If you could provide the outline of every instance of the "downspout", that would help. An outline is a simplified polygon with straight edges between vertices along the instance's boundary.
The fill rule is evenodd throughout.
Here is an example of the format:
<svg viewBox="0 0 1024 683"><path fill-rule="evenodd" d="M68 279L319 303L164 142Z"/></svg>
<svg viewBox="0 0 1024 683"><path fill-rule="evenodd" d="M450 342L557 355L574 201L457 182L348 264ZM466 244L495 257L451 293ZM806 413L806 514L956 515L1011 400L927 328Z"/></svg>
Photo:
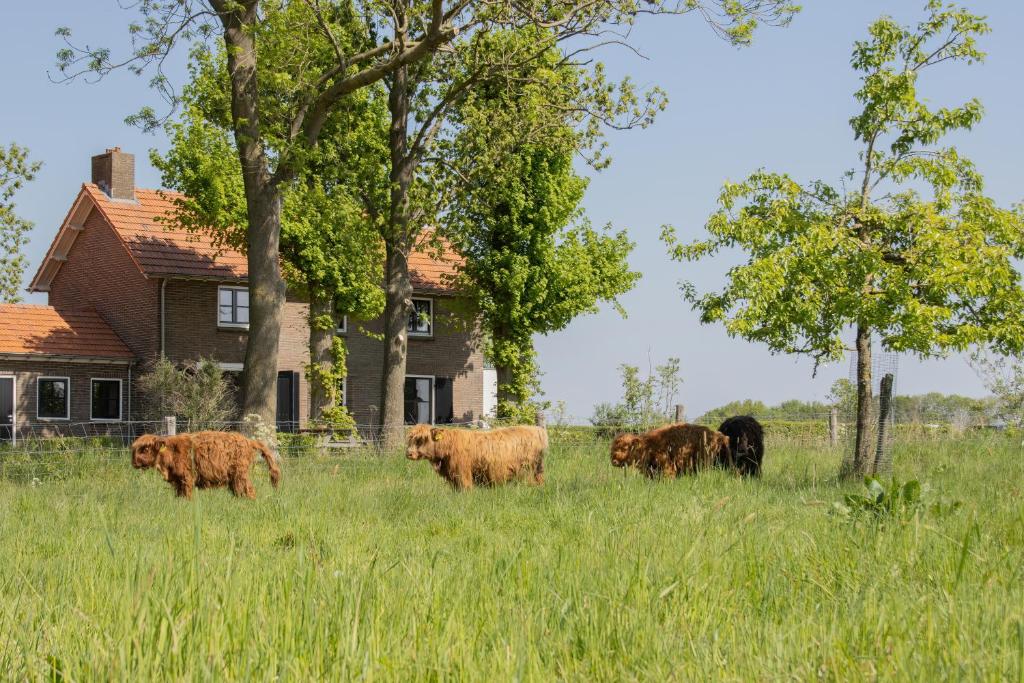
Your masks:
<svg viewBox="0 0 1024 683"><path fill-rule="evenodd" d="M160 355L161 359L166 358L165 335L166 324L165 317L166 286L168 282L168 278L164 278L161 280L160 291L160 311L159 315L160 319Z"/></svg>
<svg viewBox="0 0 1024 683"><path fill-rule="evenodd" d="M129 425L129 430L132 420L131 406L132 388L132 371L133 361L129 361L127 370L128 374L127 406L127 417Z"/></svg>

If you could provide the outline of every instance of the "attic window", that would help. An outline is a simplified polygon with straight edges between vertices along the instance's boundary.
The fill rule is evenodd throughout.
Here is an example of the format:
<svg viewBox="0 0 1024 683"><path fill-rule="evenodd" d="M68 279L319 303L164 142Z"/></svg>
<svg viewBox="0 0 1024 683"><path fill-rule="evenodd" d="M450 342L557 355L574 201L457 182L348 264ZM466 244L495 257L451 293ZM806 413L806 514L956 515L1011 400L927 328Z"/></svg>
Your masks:
<svg viewBox="0 0 1024 683"><path fill-rule="evenodd" d="M247 288L220 286L218 290L218 325L222 327L247 329L249 325L249 293Z"/></svg>

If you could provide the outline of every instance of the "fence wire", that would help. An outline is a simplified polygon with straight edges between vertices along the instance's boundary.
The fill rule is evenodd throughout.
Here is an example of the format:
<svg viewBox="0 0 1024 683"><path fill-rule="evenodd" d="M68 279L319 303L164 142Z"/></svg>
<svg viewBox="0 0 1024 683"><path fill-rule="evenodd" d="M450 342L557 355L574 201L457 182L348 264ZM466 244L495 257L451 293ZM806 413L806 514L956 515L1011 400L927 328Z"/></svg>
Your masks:
<svg viewBox="0 0 1024 683"><path fill-rule="evenodd" d="M12 433L0 434L0 479L18 468L31 468L49 463L54 467L74 468L94 463L127 461L129 444L140 435L166 433L165 421L133 421L107 424L77 423L23 425ZM988 414L958 415L946 421L920 421L918 415L901 414L890 406L887 413L880 404L867 437L872 458L877 458L881 472L891 467L892 447L895 442L975 437L980 434L1014 430L1003 425L993 425ZM383 443L380 425L357 425L354 431L339 432L296 424L276 433L278 453L287 461L297 462L303 459L359 460L371 466L376 457L396 454ZM825 413L802 413L791 419L753 415L764 425L767 450L794 447L812 449L835 455L852 453L856 426L855 415L834 409ZM554 447L588 447L602 452L614 435L625 432L642 432L657 425L586 424L563 415L546 424ZM197 427L225 431L243 431L252 425L242 422L224 422L195 425L180 421L176 426L179 433L195 431ZM498 426L496 422L477 421L438 426L448 428L477 429ZM879 430L877 416L885 414L885 430ZM404 424L395 430L407 429Z"/></svg>

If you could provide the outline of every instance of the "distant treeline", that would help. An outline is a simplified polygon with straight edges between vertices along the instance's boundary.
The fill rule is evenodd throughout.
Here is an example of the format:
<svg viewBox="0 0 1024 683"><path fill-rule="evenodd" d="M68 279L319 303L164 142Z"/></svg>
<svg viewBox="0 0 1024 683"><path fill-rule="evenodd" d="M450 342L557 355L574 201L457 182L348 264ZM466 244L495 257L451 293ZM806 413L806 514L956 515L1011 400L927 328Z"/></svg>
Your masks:
<svg viewBox="0 0 1024 683"><path fill-rule="evenodd" d="M997 402L993 397L977 398L934 392L915 396L894 396L893 401L893 412L896 423L915 424L944 423L970 426L996 420ZM788 400L771 407L760 401L744 400L731 402L707 412L694 421L704 424L717 424L729 416L748 414L763 420L801 421L818 419L825 420L834 406L839 409L841 420L853 419L854 397L840 394L834 403L812 401Z"/></svg>

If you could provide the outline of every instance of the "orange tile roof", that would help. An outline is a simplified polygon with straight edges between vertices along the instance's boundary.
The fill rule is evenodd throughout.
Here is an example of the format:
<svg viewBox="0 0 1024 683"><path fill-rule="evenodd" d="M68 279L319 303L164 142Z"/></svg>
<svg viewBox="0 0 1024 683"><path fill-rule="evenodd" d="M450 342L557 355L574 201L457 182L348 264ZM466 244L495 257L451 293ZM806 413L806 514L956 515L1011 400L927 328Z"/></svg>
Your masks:
<svg viewBox="0 0 1024 683"><path fill-rule="evenodd" d="M210 237L174 227L175 200L183 196L172 191L136 189L137 203L111 199L94 184L85 184L84 188L109 223L118 233L143 273L149 275L191 277L207 277L219 279L245 279L247 275L247 262L244 255L233 249L215 247Z"/></svg>
<svg viewBox="0 0 1024 683"><path fill-rule="evenodd" d="M97 313L90 309L59 310L49 306L21 304L0 304L0 354L17 354L119 359L131 359L133 355L123 342Z"/></svg>
<svg viewBox="0 0 1024 683"><path fill-rule="evenodd" d="M247 261L245 255L231 248L215 246L209 236L173 228L174 200L185 196L172 191L136 189L137 203L113 200L94 184L84 184L85 190L125 243L142 272L149 275L243 280L247 278ZM434 258L437 250L427 247L412 253L409 260L412 282L415 289L449 294L453 289L449 279L455 272L459 259L444 242L445 252L440 259Z"/></svg>
<svg viewBox="0 0 1024 683"><path fill-rule="evenodd" d="M461 256L456 253L448 242L442 239L440 247L443 251L438 259L437 248L423 244L433 236L427 232L420 241L420 246L409 255L410 276L414 289L442 293L452 293L454 289L452 279L457 272L457 268L462 262Z"/></svg>

